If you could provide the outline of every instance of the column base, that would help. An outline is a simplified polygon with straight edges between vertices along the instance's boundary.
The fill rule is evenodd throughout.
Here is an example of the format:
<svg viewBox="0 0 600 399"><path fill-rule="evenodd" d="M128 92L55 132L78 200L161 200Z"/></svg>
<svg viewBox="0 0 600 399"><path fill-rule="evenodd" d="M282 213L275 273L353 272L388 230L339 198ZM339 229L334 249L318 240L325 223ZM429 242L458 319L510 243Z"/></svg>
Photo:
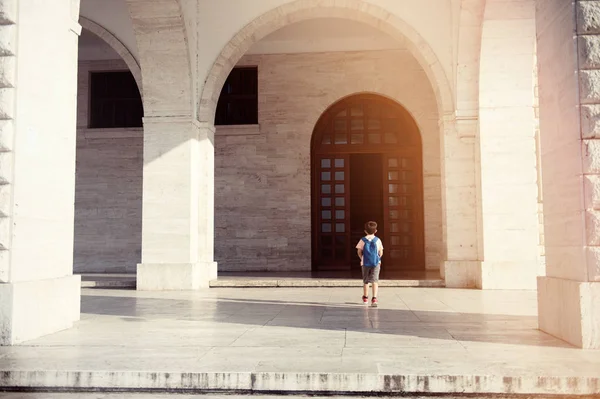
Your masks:
<svg viewBox="0 0 600 399"><path fill-rule="evenodd" d="M448 288L479 288L481 284L481 262L479 261L462 260L454 261L449 260L442 263L441 274L445 281L445 286Z"/></svg>
<svg viewBox="0 0 600 399"><path fill-rule="evenodd" d="M543 331L580 348L587 349L600 349L600 282L580 282L549 277L538 277L538 316L539 328Z"/></svg>
<svg viewBox="0 0 600 399"><path fill-rule="evenodd" d="M144 291L159 291L196 290L209 287L209 282L217 278L217 262L202 262L191 264L138 264L137 269L137 290Z"/></svg>
<svg viewBox="0 0 600 399"><path fill-rule="evenodd" d="M8 283L0 283L0 345L13 345L73 327L74 322L80 320L80 303L81 277L75 275L64 277L44 280Z"/></svg>

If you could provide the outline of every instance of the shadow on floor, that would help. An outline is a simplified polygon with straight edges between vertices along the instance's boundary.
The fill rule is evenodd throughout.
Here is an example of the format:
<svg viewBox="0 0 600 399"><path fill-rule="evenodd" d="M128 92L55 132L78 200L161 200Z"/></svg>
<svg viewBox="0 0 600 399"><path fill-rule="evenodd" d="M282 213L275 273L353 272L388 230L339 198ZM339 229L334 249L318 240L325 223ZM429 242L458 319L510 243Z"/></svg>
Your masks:
<svg viewBox="0 0 600 399"><path fill-rule="evenodd" d="M385 307L374 308L357 303L321 303L314 301L291 301L227 298L208 298L196 300L82 295L82 314L92 314L118 316L131 322L152 320L203 321L215 323L239 324L260 327L288 327L308 329L353 331L365 333L408 336L431 339L509 344L548 347L571 347L570 345L538 330L536 316L528 316L430 311L415 311Z"/></svg>

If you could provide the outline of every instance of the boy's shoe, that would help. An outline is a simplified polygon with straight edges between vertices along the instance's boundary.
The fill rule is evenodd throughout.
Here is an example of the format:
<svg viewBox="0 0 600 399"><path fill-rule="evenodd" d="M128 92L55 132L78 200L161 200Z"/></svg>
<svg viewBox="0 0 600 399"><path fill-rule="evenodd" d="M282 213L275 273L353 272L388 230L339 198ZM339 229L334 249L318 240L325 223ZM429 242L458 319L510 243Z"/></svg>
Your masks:
<svg viewBox="0 0 600 399"><path fill-rule="evenodd" d="M367 296L363 296L362 298L363 304L368 304L368 298Z"/></svg>
<svg viewBox="0 0 600 399"><path fill-rule="evenodd" d="M373 297L375 298L372 298L371 306L374 307L378 307L378 302L377 298Z"/></svg>

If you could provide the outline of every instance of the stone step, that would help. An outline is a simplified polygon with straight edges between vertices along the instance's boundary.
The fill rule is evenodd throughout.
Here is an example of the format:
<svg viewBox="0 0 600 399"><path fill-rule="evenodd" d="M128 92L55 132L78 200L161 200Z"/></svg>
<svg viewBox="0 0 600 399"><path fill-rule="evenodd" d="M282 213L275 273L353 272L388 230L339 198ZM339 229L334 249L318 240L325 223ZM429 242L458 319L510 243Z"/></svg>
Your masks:
<svg viewBox="0 0 600 399"><path fill-rule="evenodd" d="M290 278L275 279L271 278L220 278L209 282L210 287L219 288L250 288L273 287L302 287L307 288L316 287L361 287L363 284L360 279L328 279L308 278L304 279ZM445 287L444 280L380 280L380 287L419 287L440 288Z"/></svg>
<svg viewBox="0 0 600 399"><path fill-rule="evenodd" d="M565 376L549 376L526 373L520 376L504 375L414 375L410 374L388 375L380 374L261 372L205 372L173 373L161 371L152 372L88 371L68 371L41 370L37 371L0 371L0 391L14 391L129 392L227 393L250 394L270 393L287 394L351 394L454 395L529 395L600 395L600 378Z"/></svg>
<svg viewBox="0 0 600 399"><path fill-rule="evenodd" d="M115 289L136 289L136 274L81 274L81 288Z"/></svg>

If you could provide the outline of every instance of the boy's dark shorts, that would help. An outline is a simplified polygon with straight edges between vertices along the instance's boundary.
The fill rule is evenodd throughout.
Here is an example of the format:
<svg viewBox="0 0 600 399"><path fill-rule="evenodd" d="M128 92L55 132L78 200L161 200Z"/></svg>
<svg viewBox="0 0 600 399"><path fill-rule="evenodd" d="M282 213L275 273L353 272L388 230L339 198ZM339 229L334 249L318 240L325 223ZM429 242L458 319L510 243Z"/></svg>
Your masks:
<svg viewBox="0 0 600 399"><path fill-rule="evenodd" d="M363 283L366 284L372 283L376 283L379 281L379 277L381 265L379 265L375 267L368 267L362 266L362 271Z"/></svg>

